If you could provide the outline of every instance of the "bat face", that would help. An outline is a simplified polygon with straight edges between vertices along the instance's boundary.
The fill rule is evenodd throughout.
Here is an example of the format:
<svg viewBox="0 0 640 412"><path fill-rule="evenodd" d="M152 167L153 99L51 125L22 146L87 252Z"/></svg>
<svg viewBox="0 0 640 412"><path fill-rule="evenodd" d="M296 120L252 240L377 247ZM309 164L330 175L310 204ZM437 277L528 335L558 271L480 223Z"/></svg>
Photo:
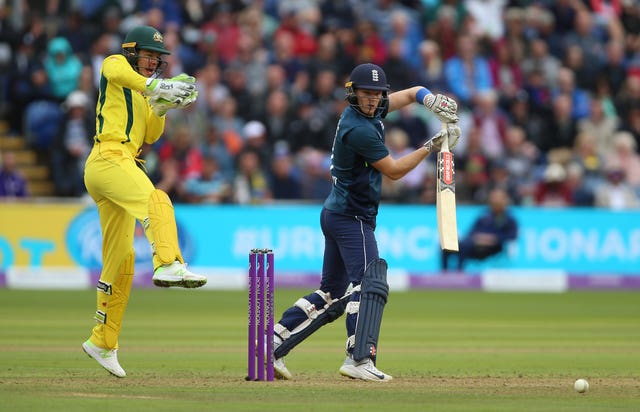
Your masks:
<svg viewBox="0 0 640 412"><path fill-rule="evenodd" d="M440 241L442 250L458 252L458 240L456 216L455 181L455 172L453 155L445 144L437 155L437 194L436 203L438 227L440 237Z"/></svg>

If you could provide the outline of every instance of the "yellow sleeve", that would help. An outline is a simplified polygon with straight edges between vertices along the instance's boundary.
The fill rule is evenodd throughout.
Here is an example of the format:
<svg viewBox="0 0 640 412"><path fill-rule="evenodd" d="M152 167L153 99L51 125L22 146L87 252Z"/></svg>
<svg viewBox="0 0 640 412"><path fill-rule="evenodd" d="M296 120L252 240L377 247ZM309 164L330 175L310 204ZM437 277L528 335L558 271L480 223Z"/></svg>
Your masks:
<svg viewBox="0 0 640 412"><path fill-rule="evenodd" d="M103 63L102 71L105 77L109 79L109 81L124 87L141 92L145 92L147 78L141 75L134 70L124 56L115 54L107 57Z"/></svg>
<svg viewBox="0 0 640 412"><path fill-rule="evenodd" d="M161 137L164 130L165 122L165 116L160 117L155 114L153 110L149 110L149 114L147 124L147 128L144 141L145 143L152 144L156 142Z"/></svg>
<svg viewBox="0 0 640 412"><path fill-rule="evenodd" d="M123 55L111 55L104 60L102 67L96 113L96 142L117 142L125 146L132 155L136 154L144 142L152 143L158 140L162 133L166 120L155 115L148 103L148 99L143 93L146 87L147 78L141 75L134 70Z"/></svg>

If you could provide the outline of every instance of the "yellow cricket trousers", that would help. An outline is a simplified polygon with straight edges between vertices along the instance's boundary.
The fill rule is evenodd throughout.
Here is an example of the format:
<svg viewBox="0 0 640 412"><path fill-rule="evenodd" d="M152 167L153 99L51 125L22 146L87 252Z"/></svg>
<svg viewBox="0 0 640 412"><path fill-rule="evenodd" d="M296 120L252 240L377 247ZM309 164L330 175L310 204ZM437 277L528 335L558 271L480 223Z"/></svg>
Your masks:
<svg viewBox="0 0 640 412"><path fill-rule="evenodd" d="M102 233L102 252L103 264L98 291L98 306L96 318L98 322L93 329L91 339L94 344L101 347L111 349L118 347L118 337L129 296L133 277L135 257L133 246L136 220L142 221L149 216L149 197L155 189L147 175L138 167L132 154L119 142L104 142L95 144L87 160L85 170L85 184L98 209ZM151 231L146 231L147 238L153 242Z"/></svg>

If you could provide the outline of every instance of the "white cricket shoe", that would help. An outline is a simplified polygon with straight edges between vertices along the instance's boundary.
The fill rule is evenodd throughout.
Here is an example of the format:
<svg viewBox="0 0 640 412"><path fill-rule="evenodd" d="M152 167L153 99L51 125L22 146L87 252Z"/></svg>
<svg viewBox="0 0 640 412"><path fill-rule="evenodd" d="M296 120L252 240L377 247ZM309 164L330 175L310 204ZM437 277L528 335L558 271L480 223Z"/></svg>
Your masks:
<svg viewBox="0 0 640 412"><path fill-rule="evenodd" d="M110 350L98 347L89 340L87 340L82 345L84 352L90 357L94 359L103 367L108 371L115 376L122 378L126 376L126 373L119 363L117 357L117 349Z"/></svg>
<svg viewBox="0 0 640 412"><path fill-rule="evenodd" d="M284 358L279 358L274 360L274 375L279 379L287 380L291 380L293 377L291 373L285 365L284 360Z"/></svg>
<svg viewBox="0 0 640 412"><path fill-rule="evenodd" d="M393 380L392 376L385 373L377 369L373 362L369 357L357 363L351 356L347 356L345 361L339 370L341 375L354 379L359 379L367 381L387 382Z"/></svg>
<svg viewBox="0 0 640 412"><path fill-rule="evenodd" d="M172 287L195 288L201 287L207 283L207 278L203 276L195 274L186 269L186 265L175 260L172 264L160 266L154 272L153 278L152 278L154 285L161 287Z"/></svg>
<svg viewBox="0 0 640 412"><path fill-rule="evenodd" d="M284 357L276 359L274 357L274 374L276 378L284 380L291 380L293 377L291 373L285 365ZM282 339L278 336L274 334L274 352L282 343ZM269 354L267 353L266 340L266 335L265 338L265 364L267 363Z"/></svg>

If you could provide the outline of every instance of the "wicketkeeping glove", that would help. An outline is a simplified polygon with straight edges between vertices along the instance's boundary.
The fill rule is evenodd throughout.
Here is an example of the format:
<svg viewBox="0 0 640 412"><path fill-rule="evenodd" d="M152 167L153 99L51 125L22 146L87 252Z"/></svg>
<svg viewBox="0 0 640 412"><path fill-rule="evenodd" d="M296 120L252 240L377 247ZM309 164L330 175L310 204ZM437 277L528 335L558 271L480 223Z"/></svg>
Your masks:
<svg viewBox="0 0 640 412"><path fill-rule="evenodd" d="M453 123L458 121L457 110L457 103L453 99L441 94L429 94L424 97L423 104L443 122L448 123Z"/></svg>
<svg viewBox="0 0 640 412"><path fill-rule="evenodd" d="M198 91L194 91L189 97L182 99L178 99L172 102L162 98L152 98L148 101L152 109L157 116L161 116L165 115L168 110L176 108L183 109L189 106L196 101L198 95Z"/></svg>
<svg viewBox="0 0 640 412"><path fill-rule="evenodd" d="M154 98L149 99L149 104L151 108L156 115L161 117L165 115L169 109L177 108L180 102L171 102L165 99L157 97L152 97Z"/></svg>
<svg viewBox="0 0 640 412"><path fill-rule="evenodd" d="M183 80L165 79L148 79L146 85L145 94L151 98L160 98L170 102L175 102L180 99L188 98L196 89L194 82L188 82Z"/></svg>

